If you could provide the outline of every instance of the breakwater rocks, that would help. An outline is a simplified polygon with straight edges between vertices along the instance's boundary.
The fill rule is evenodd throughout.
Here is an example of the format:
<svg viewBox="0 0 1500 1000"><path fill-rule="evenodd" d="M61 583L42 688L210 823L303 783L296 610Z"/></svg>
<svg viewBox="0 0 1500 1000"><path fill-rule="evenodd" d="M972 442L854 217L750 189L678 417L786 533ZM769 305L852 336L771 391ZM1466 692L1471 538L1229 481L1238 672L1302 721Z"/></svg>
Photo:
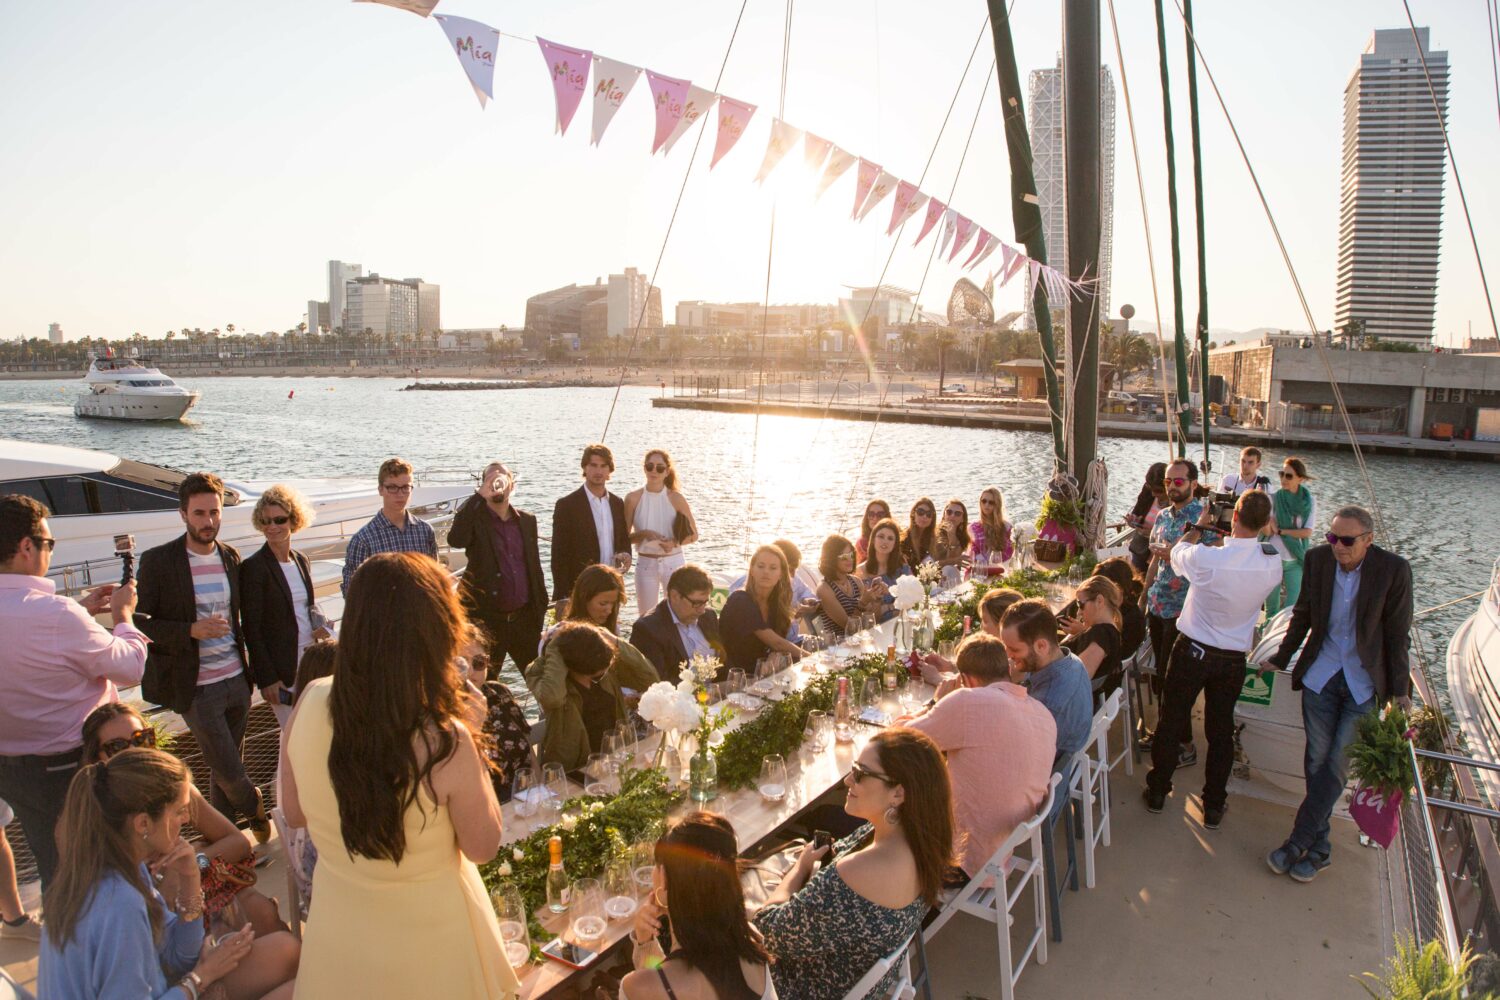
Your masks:
<svg viewBox="0 0 1500 1000"><path fill-rule="evenodd" d="M547 388L578 388L611 387L613 383L587 379L570 380L502 381L430 382L416 382L403 387L402 391L469 391Z"/></svg>

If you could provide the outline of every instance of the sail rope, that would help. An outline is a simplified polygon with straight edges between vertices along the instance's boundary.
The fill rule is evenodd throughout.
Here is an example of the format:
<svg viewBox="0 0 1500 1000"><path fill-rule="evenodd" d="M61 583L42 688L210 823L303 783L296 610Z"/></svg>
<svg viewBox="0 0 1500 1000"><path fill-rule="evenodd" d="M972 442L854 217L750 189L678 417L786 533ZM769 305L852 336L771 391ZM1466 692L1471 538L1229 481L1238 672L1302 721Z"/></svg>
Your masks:
<svg viewBox="0 0 1500 1000"><path fill-rule="evenodd" d="M1492 63L1492 75L1494 83L1496 97L1497 117L1500 117L1500 49L1496 47L1500 41L1496 35L1497 27L1496 23L1497 15L1500 11L1500 3L1495 0L1486 0L1486 9L1489 34L1489 53Z"/></svg>
<svg viewBox="0 0 1500 1000"><path fill-rule="evenodd" d="M666 228L633 331L630 345L620 371L604 427L598 439L602 444L606 439L619 398L630 360L634 355L644 321L659 272L704 136L708 130L706 121L698 131L674 206ZM749 0L742 0L721 64L712 89L718 92Z"/></svg>
<svg viewBox="0 0 1500 1000"><path fill-rule="evenodd" d="M1141 208L1157 333L1157 346L1163 378L1168 370L1159 298L1159 288L1156 270L1147 199L1141 163L1130 88L1125 66L1116 16L1114 0L1107 0L1125 108ZM1169 462L1177 453L1174 446L1175 424L1169 413L1166 423Z"/></svg>
<svg viewBox="0 0 1500 1000"><path fill-rule="evenodd" d="M773 194L769 226L765 285L764 283L756 407L754 413L747 495L747 507L744 523L744 534L741 554L748 560L751 551L750 544L756 492L756 469L760 420L764 399L766 350L768 331L769 304L776 225L777 197ZM787 0L784 24L777 120L784 120L794 0Z"/></svg>
<svg viewBox="0 0 1500 1000"><path fill-rule="evenodd" d="M1175 375L1176 406L1169 408L1169 419L1179 420L1178 458L1185 457L1187 443L1191 436L1189 410L1182 289L1174 138L1164 11L1162 0L1154 0L1162 97L1168 194L1168 222L1172 267Z"/></svg>
<svg viewBox="0 0 1500 1000"><path fill-rule="evenodd" d="M1196 34L1184 19L1184 28L1195 49L1252 182L1291 281L1331 388L1367 492L1378 535L1383 538L1387 536L1379 501L1339 384L1300 280L1273 213L1243 141ZM1180 0L1172 0L1182 16Z"/></svg>
<svg viewBox="0 0 1500 1000"><path fill-rule="evenodd" d="M1436 93L1424 46L1420 42L1408 0L1402 0L1412 36L1417 49L1436 117L1441 131L1463 210L1485 297L1494 335L1500 339L1500 326L1496 322L1496 315L1460 172L1440 103Z"/></svg>

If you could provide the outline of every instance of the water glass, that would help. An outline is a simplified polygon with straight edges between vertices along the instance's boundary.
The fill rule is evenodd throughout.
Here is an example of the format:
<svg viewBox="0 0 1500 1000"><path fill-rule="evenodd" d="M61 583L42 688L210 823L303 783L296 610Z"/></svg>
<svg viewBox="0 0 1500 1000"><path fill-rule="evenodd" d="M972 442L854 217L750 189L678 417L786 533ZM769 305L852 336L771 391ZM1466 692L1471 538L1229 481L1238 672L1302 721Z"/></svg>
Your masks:
<svg viewBox="0 0 1500 1000"><path fill-rule="evenodd" d="M631 871L637 899L644 900L650 895L654 886L655 859L653 843L644 841L633 844L630 854Z"/></svg>
<svg viewBox="0 0 1500 1000"><path fill-rule="evenodd" d="M768 802L779 802L785 797L787 788L787 774L785 761L781 755L772 754L764 757L758 784L758 789L763 799Z"/></svg>
<svg viewBox="0 0 1500 1000"><path fill-rule="evenodd" d="M604 935L607 929L607 919L605 915L603 889L598 879L584 878L573 882L571 891L569 912L572 934L577 943L592 948Z"/></svg>
<svg viewBox="0 0 1500 1000"><path fill-rule="evenodd" d="M741 693L745 691L747 675L745 670L740 668L734 668L729 670L726 676L725 687L730 696Z"/></svg>
<svg viewBox="0 0 1500 1000"><path fill-rule="evenodd" d="M957 642L954 640L942 640L939 644L939 655L950 663L954 662L957 651Z"/></svg>
<svg viewBox="0 0 1500 1000"><path fill-rule="evenodd" d="M633 915L637 907L637 890L633 875L631 852L627 852L621 856L614 859L606 868L604 885L605 893L604 910L609 920L626 920Z"/></svg>
<svg viewBox="0 0 1500 1000"><path fill-rule="evenodd" d="M587 759L584 771L586 783L585 794L595 796L607 796L615 792L612 763L608 753L592 753Z"/></svg>
<svg viewBox="0 0 1500 1000"><path fill-rule="evenodd" d="M525 820L536 815L541 805L540 800L546 792L540 788L540 777L532 767L526 766L517 771L512 782L512 802L514 815Z"/></svg>
<svg viewBox="0 0 1500 1000"><path fill-rule="evenodd" d="M523 900L516 886L508 883L500 886L491 893L491 899L496 913L507 960L513 969L520 969L530 958L530 942L528 926L528 916Z"/></svg>
<svg viewBox="0 0 1500 1000"><path fill-rule="evenodd" d="M874 676L866 677L862 687L859 702L860 707L876 708L879 706L882 696L881 679Z"/></svg>
<svg viewBox="0 0 1500 1000"><path fill-rule="evenodd" d="M544 764L542 772L543 785L547 793L546 807L555 822L562 812L563 804L568 796L568 782L564 765L553 762Z"/></svg>
<svg viewBox="0 0 1500 1000"><path fill-rule="evenodd" d="M814 738L813 748L817 753L827 749L831 735L831 718L826 711L814 710L809 713L808 726L813 730Z"/></svg>
<svg viewBox="0 0 1500 1000"><path fill-rule="evenodd" d="M761 659L757 662L755 674L756 679L751 689L752 693L761 697L768 697L772 691L771 678L776 671L773 658L769 656Z"/></svg>

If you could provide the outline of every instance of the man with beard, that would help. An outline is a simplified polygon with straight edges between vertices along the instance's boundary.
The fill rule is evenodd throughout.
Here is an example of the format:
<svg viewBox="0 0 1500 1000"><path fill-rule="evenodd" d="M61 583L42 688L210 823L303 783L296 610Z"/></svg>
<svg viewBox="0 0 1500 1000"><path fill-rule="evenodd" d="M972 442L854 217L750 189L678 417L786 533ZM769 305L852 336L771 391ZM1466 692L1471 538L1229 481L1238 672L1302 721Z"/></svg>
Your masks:
<svg viewBox="0 0 1500 1000"><path fill-rule="evenodd" d="M239 552L218 540L225 488L217 475L200 471L187 476L179 486L180 514L187 530L183 536L142 553L139 569L139 627L151 639L142 686L142 695L179 713L189 727L211 771L211 803L221 812L232 817L235 811L249 820L251 830L262 844L269 838L270 826L260 790L251 783L240 754L250 706L252 678L248 672L239 622Z"/></svg>
<svg viewBox="0 0 1500 1000"><path fill-rule="evenodd" d="M1050 711L1056 724L1056 752L1053 769L1065 766L1072 756L1087 743L1093 716L1091 682L1083 662L1059 645L1057 620L1045 602L1039 599L1025 599L1012 604L1002 618L1000 635L1010 663L1012 680L1026 685L1030 694Z"/></svg>
<svg viewBox="0 0 1500 1000"><path fill-rule="evenodd" d="M1146 608L1148 628L1158 673L1165 683L1173 647L1176 641L1178 620L1186 600L1189 584L1188 580L1174 571L1170 558L1173 546L1201 516L1204 504L1193 497L1198 477L1198 469L1184 458L1170 463L1165 472L1164 485L1167 504L1157 515L1151 534L1150 545L1154 569L1147 572ZM1189 721L1185 729L1177 733L1159 733L1141 740L1141 749L1151 751L1156 738L1176 739L1180 744L1178 767L1188 767L1198 762Z"/></svg>

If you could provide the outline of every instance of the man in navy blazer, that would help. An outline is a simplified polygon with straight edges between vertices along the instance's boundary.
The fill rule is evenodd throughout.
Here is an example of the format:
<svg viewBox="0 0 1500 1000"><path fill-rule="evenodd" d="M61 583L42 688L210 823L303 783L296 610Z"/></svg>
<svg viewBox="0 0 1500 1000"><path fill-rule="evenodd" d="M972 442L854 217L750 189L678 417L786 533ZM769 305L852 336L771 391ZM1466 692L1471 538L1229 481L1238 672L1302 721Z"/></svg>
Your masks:
<svg viewBox="0 0 1500 1000"><path fill-rule="evenodd" d="M585 484L557 501L554 508L551 555L553 585L552 598L558 605L558 619L563 618L573 585L583 570L591 565L602 563L625 573L631 566L631 552L623 500L605 486L615 469L611 450L602 444L591 444L584 449L581 464Z"/></svg>
<svg viewBox="0 0 1500 1000"><path fill-rule="evenodd" d="M674 571L668 582L667 595L653 610L633 625L630 641L656 668L660 677L675 684L680 680L681 667L695 654L722 656L717 617L708 605L712 595L712 580L700 566L688 564Z"/></svg>
<svg viewBox="0 0 1500 1000"><path fill-rule="evenodd" d="M1409 633L1413 616L1412 575L1408 561L1373 544L1374 522L1370 512L1354 505L1336 511L1326 536L1328 544L1310 548L1304 559L1304 582L1285 637L1267 664L1284 671L1306 639L1291 676L1293 690L1300 690L1306 742L1304 765L1307 790L1288 840L1266 857L1271 870L1306 883L1330 864L1330 817L1347 781L1347 747L1353 740L1358 720L1393 699L1410 710Z"/></svg>

